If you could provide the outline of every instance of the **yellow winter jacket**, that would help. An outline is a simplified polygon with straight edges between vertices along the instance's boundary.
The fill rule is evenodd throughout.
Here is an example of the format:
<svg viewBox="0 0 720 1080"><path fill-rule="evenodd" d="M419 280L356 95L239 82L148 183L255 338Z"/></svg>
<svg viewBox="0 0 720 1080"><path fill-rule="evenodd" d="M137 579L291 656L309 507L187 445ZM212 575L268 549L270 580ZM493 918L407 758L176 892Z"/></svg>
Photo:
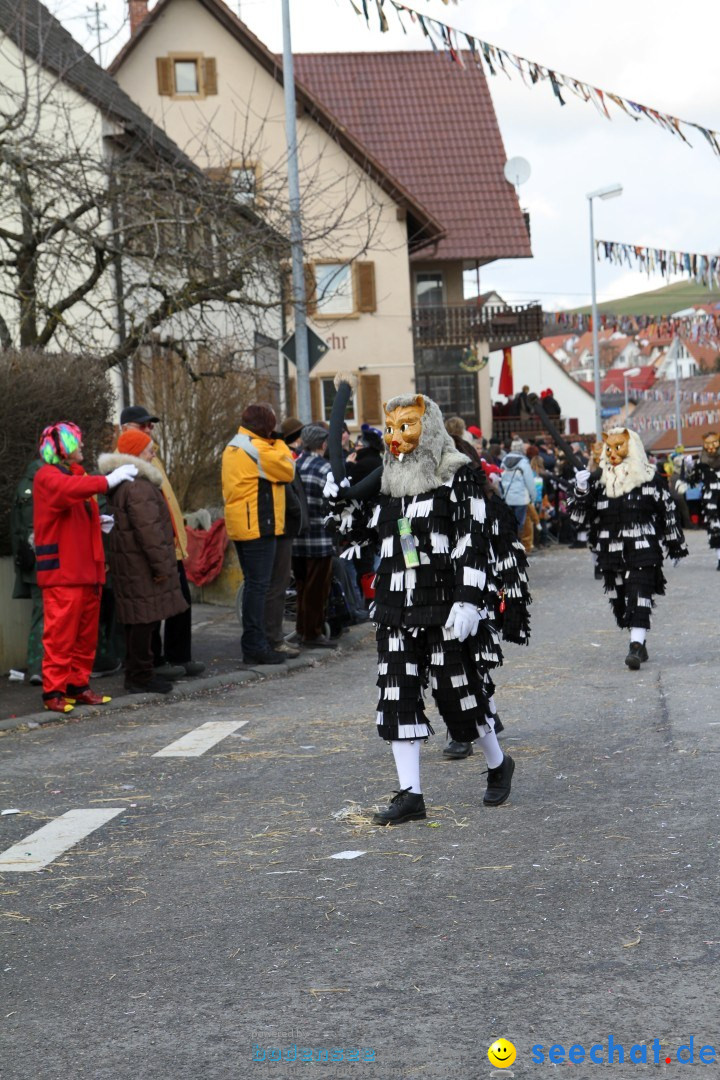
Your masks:
<svg viewBox="0 0 720 1080"><path fill-rule="evenodd" d="M282 440L265 439L240 426L237 434L225 448L222 458L222 483L225 506L225 524L230 539L243 541L280 535L284 532L285 516L285 485L294 480L295 464L290 450Z"/></svg>

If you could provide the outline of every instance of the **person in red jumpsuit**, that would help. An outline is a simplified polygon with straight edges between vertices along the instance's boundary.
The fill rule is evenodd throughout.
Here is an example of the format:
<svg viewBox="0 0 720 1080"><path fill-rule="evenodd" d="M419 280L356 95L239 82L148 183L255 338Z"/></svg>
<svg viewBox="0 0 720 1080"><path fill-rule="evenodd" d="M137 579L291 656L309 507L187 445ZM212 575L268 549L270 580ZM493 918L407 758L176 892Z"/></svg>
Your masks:
<svg viewBox="0 0 720 1080"><path fill-rule="evenodd" d="M131 465L123 465L107 476L88 475L83 468L82 433L75 424L59 422L46 427L41 436L38 453L44 463L36 474L33 486L34 508L34 544L38 585L42 588L44 617L42 679L45 710L61 713L70 713L76 703L94 705L108 703L111 698L91 692L89 680L96 649L101 591L105 576L105 561L101 531L112 526L112 518L102 522L95 496L110 490L125 479L132 480L137 470Z"/></svg>

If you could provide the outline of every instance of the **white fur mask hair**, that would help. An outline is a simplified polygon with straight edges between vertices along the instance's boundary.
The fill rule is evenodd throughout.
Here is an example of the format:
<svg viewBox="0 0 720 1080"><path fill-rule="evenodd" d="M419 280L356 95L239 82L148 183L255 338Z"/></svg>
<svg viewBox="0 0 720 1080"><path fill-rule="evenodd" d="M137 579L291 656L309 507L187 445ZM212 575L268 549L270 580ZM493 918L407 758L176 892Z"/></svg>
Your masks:
<svg viewBox="0 0 720 1080"><path fill-rule="evenodd" d="M611 466L607 453L607 444L604 443L600 459L601 476L600 481L609 497L615 498L628 493L654 477L655 469L648 461L643 444L637 432L628 429L629 441L629 451L627 457L617 466ZM617 427L609 430L607 434L622 434L626 429Z"/></svg>

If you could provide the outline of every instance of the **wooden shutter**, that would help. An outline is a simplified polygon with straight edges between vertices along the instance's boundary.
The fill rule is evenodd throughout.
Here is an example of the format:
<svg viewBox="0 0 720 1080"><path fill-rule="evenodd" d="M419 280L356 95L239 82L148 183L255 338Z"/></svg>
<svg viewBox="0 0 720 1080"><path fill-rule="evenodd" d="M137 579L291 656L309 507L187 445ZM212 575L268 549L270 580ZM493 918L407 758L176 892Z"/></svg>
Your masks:
<svg viewBox="0 0 720 1080"><path fill-rule="evenodd" d="M375 267L374 262L356 262L354 266L355 286L355 303L356 311L363 313L371 313L376 311Z"/></svg>
<svg viewBox="0 0 720 1080"><path fill-rule="evenodd" d="M165 57L157 57L156 62L158 89L158 94L164 96L171 96L174 92L174 76L171 58Z"/></svg>
<svg viewBox="0 0 720 1080"><path fill-rule="evenodd" d="M286 387L286 417L297 417L297 379L288 375Z"/></svg>
<svg viewBox="0 0 720 1080"><path fill-rule="evenodd" d="M361 374L359 379L360 389L360 410L363 422L375 425L383 424L384 416L382 407L381 380L379 375L371 375Z"/></svg>
<svg viewBox="0 0 720 1080"><path fill-rule="evenodd" d="M215 58L203 58L201 62L202 64L202 90L206 96L217 95L218 91L217 82L217 67Z"/></svg>
<svg viewBox="0 0 720 1080"><path fill-rule="evenodd" d="M322 391L321 380L317 378L312 378L309 380L310 384L311 410L312 420L316 422L324 419L322 407Z"/></svg>
<svg viewBox="0 0 720 1080"><path fill-rule="evenodd" d="M317 311L317 298L315 269L313 264L307 263L304 268L305 278L306 306L306 311L308 315L314 315Z"/></svg>

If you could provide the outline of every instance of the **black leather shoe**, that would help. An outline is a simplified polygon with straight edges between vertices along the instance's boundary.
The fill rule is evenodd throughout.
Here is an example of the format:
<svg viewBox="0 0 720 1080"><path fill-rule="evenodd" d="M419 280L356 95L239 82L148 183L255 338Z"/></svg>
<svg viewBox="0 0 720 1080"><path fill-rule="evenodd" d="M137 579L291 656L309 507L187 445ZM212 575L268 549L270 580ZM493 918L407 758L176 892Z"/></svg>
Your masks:
<svg viewBox="0 0 720 1080"><path fill-rule="evenodd" d="M154 675L148 681L139 683L130 681L125 681L125 690L130 694L157 693L167 694L174 690L174 686L172 681Z"/></svg>
<svg viewBox="0 0 720 1080"><path fill-rule="evenodd" d="M252 666L261 665L271 665L284 664L287 658L285 654L274 650L268 650L266 653L252 655L248 654L243 656L243 662L248 665Z"/></svg>
<svg viewBox="0 0 720 1080"><path fill-rule="evenodd" d="M647 644L643 643L640 650L640 658L641 662L648 662L649 656L646 645Z"/></svg>
<svg viewBox="0 0 720 1080"><path fill-rule="evenodd" d="M472 742L462 742L453 739L449 741L442 751L444 757L451 760L459 760L470 756L474 753Z"/></svg>
<svg viewBox="0 0 720 1080"><path fill-rule="evenodd" d="M648 659L648 654L645 645L638 642L631 642L629 650L624 662L628 668L632 670L638 670L643 662Z"/></svg>
<svg viewBox="0 0 720 1080"><path fill-rule="evenodd" d="M391 825L400 824L412 820L421 820L426 818L426 810L423 795L414 793L408 788L397 792L386 809L373 815L372 823L378 825Z"/></svg>
<svg viewBox="0 0 720 1080"><path fill-rule="evenodd" d="M487 787L483 799L483 804L487 806L498 806L502 804L508 799L511 789L511 781L515 767L514 761L509 755L505 754L501 765L493 769L488 769L487 776Z"/></svg>

